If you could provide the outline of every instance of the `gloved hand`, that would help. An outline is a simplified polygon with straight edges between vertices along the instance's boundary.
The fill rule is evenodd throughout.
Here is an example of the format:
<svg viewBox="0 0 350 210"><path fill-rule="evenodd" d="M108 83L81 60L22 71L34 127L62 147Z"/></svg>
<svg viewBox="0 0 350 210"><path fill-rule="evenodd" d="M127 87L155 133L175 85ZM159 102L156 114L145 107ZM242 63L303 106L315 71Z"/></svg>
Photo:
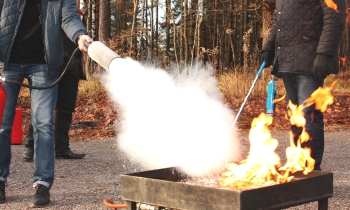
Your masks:
<svg viewBox="0 0 350 210"><path fill-rule="evenodd" d="M330 75L334 66L333 57L329 55L325 54L317 54L315 59L313 63L313 75L320 80L324 80L328 75Z"/></svg>
<svg viewBox="0 0 350 210"><path fill-rule="evenodd" d="M260 63L262 64L264 60L265 62L265 68L266 68L272 65L273 63L274 57L274 53L269 51L263 51L261 55Z"/></svg>

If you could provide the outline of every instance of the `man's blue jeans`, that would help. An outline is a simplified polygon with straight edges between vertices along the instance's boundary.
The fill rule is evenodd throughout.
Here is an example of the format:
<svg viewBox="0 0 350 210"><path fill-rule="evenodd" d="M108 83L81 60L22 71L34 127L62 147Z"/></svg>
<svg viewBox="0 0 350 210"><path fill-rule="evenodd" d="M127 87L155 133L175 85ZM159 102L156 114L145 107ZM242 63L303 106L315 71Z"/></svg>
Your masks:
<svg viewBox="0 0 350 210"><path fill-rule="evenodd" d="M321 170L320 165L321 165L324 149L324 127L323 114L318 110L316 110L314 105L308 107L303 110L306 121L306 131L310 136L310 140L302 144L302 147L307 147L311 148L311 157L316 161L314 170ZM308 98L309 98L314 91L323 86L323 81L319 80L312 75L303 75L288 73L282 73L282 77L286 91L286 95L287 105L290 100L294 104L300 105ZM292 130L294 137L295 144L302 131L302 129L292 125Z"/></svg>
<svg viewBox="0 0 350 210"><path fill-rule="evenodd" d="M57 98L57 85L47 89L40 90L36 89L31 89L30 93L31 97L31 113L32 117L31 121L34 128L34 162L35 166L33 176L33 181L36 183L43 184L49 188L52 186L54 178L54 141L53 118L53 113ZM4 82L2 85L6 91L7 95L6 103L0 133L0 179L5 182L9 174L9 167L11 159L11 141L12 123L13 123L18 96L20 89L19 85ZM29 85L44 87L53 83L58 77L48 79L48 73L46 64L32 64L28 65L12 64L10 63L6 69L2 72L2 76L7 79L19 82L23 82L24 77L28 80Z"/></svg>

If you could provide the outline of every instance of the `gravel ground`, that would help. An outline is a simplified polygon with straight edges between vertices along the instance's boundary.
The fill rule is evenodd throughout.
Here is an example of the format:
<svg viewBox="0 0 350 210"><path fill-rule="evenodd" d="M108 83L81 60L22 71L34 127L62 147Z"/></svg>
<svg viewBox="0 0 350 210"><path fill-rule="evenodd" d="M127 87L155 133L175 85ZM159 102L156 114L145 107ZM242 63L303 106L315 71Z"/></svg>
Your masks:
<svg viewBox="0 0 350 210"><path fill-rule="evenodd" d="M137 164L131 163L121 151L118 151L115 140L98 140L86 142L71 142L71 150L79 152L84 152L88 155L83 160L56 160L56 176L54 184L51 190L51 204L45 209L110 209L104 206L103 201L105 198L109 198L117 203L123 203L122 197L120 193L120 175L144 170ZM334 173L334 196L329 199L329 209L339 210L350 209L350 200L349 167L348 163L349 159L350 143L349 138L350 134L350 130L343 131L326 132L326 145L322 169ZM0 209L9 209L14 210L29 209L30 200L34 192L32 185L31 177L33 170L33 162L22 162L23 145L12 145L12 151L11 174L8 180L8 185L6 189L7 202L0 205ZM287 131L275 131L272 136L279 140L280 145L277 151L281 158L284 164L283 155L289 139ZM304 209L308 210L313 209L317 209L317 201L288 209ZM243 133L240 137L244 143L247 139L247 133Z"/></svg>

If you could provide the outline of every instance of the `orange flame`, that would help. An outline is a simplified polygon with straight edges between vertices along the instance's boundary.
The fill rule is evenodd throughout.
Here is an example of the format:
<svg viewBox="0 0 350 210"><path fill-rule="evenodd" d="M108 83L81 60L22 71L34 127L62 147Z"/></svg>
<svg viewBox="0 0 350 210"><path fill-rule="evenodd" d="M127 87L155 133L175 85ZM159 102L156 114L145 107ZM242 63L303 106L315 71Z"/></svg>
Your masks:
<svg viewBox="0 0 350 210"><path fill-rule="evenodd" d="M332 104L334 102L334 98L331 94L331 89L333 88L337 81L334 81L331 86L332 87L328 87L324 88L320 87L315 91L313 93L307 100L305 100L306 105L304 106L309 106L313 104L315 104L315 109L319 110L322 112L323 112L327 109L328 105Z"/></svg>
<svg viewBox="0 0 350 210"><path fill-rule="evenodd" d="M333 0L325 0L326 5L330 8L333 9L338 12L338 7L336 3L335 4Z"/></svg>
<svg viewBox="0 0 350 210"><path fill-rule="evenodd" d="M225 167L226 171L222 173L219 182L221 186L240 189L249 188L253 188L288 182L295 178L289 174L302 170L305 175L313 170L315 162L311 157L311 148L301 148L301 144L309 140L310 136L305 130L306 121L304 117L303 109L315 103L315 108L323 112L328 108L326 107L334 102L333 97L330 92L336 82L336 80L330 88L318 88L302 105L297 106L289 102L289 107L288 114L291 124L303 128L303 132L299 137L296 146L294 143L293 133L290 134L290 145L286 150L287 161L281 168L280 157L274 152L278 145L278 141L271 136L268 126L272 124L273 118L262 113L258 117L253 120L249 134L250 148L249 154L247 158L239 163L227 163Z"/></svg>
<svg viewBox="0 0 350 210"><path fill-rule="evenodd" d="M276 103L281 101L285 99L286 95L285 93L282 97L275 99L274 99L273 103Z"/></svg>
<svg viewBox="0 0 350 210"><path fill-rule="evenodd" d="M340 57L340 60L343 66L345 66L346 62L347 59L344 57ZM350 16L348 16L349 21L348 24L350 23L350 18L349 20Z"/></svg>
<svg viewBox="0 0 350 210"><path fill-rule="evenodd" d="M223 173L219 180L221 186L233 187L238 188L243 188L255 186L256 187L261 186L272 181L278 183L283 182L282 177L277 171L276 166L281 166L279 156L274 152L278 145L278 141L272 137L268 127L272 122L272 117L264 115L266 113L261 113L258 117L253 120L251 129L249 134L250 146L249 156L239 164L231 163L226 164L227 171Z"/></svg>

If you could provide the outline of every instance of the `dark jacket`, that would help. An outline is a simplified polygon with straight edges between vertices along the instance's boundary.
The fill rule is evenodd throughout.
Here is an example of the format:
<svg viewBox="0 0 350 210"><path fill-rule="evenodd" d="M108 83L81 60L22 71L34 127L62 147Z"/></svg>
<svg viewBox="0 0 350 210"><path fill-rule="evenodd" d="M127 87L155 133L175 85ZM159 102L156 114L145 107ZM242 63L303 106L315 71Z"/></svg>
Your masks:
<svg viewBox="0 0 350 210"><path fill-rule="evenodd" d="M87 34L84 26L77 12L76 1L68 0L41 0L42 24L42 28L45 53L45 59L47 64L49 75L50 77L59 75L63 62L63 51L61 26L71 41L76 42L77 37L81 33ZM26 0L0 0L0 62L4 62L4 70L6 70L11 53L11 49L22 17Z"/></svg>
<svg viewBox="0 0 350 210"><path fill-rule="evenodd" d="M312 74L312 66L317 53L325 54L333 57L332 62L335 62L334 67L331 72L335 74L338 73L339 60L338 55L338 47L345 24L346 15L345 11L346 7L345 0L334 0L338 7L338 11L332 9L327 6L324 0L276 0L276 8L274 14L274 22L267 40L261 51L269 51L275 55L272 73L278 77L278 73L285 72L303 74Z"/></svg>
<svg viewBox="0 0 350 210"><path fill-rule="evenodd" d="M79 79L86 80L86 73L84 67L84 61L82 52L80 50L76 51L74 55L73 54L76 49L78 47L76 43L72 42L69 38L64 32L62 28L63 38L64 56L64 60L63 65L61 70L61 74L63 72L72 56L73 55L73 57L71 61L70 67L78 68L79 74ZM82 17L82 21L84 25L85 26L86 26L86 22L85 17Z"/></svg>

